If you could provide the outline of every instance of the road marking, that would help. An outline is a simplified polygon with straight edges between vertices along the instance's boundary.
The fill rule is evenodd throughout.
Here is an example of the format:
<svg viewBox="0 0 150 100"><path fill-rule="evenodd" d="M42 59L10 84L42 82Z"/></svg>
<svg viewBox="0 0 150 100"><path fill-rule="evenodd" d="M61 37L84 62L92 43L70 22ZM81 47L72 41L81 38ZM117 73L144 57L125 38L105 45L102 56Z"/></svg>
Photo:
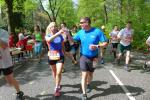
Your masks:
<svg viewBox="0 0 150 100"><path fill-rule="evenodd" d="M126 94L129 99L132 100L136 100L128 90L124 85L115 74L112 70L109 70L109 71L116 80L123 90Z"/></svg>
<svg viewBox="0 0 150 100"><path fill-rule="evenodd" d="M14 92L12 95L16 95Z"/></svg>

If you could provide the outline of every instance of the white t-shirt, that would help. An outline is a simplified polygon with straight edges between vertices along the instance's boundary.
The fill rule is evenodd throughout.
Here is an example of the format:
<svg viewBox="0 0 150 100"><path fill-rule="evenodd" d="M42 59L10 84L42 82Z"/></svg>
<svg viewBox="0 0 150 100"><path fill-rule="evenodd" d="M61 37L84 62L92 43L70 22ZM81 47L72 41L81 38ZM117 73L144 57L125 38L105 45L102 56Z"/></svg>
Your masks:
<svg viewBox="0 0 150 100"><path fill-rule="evenodd" d="M24 33L19 33L18 38L19 36L19 40L22 40L26 37L22 34Z"/></svg>
<svg viewBox="0 0 150 100"><path fill-rule="evenodd" d="M118 39L117 36L119 32L120 31L116 31L114 30L109 34L111 38L111 43L118 43Z"/></svg>
<svg viewBox="0 0 150 100"><path fill-rule="evenodd" d="M12 63L12 59L10 53L9 47L4 49L0 46L0 68L7 68L12 66L13 64ZM2 29L0 29L0 40L2 40L4 42L8 43L8 39L9 35L8 32Z"/></svg>
<svg viewBox="0 0 150 100"><path fill-rule="evenodd" d="M121 44L124 46L126 46L130 45L132 40L133 34L133 29L127 30L129 29L125 28L123 29L119 32L118 36L121 38L120 43Z"/></svg>
<svg viewBox="0 0 150 100"><path fill-rule="evenodd" d="M150 35L146 41L148 42L146 42L149 47L150 45Z"/></svg>

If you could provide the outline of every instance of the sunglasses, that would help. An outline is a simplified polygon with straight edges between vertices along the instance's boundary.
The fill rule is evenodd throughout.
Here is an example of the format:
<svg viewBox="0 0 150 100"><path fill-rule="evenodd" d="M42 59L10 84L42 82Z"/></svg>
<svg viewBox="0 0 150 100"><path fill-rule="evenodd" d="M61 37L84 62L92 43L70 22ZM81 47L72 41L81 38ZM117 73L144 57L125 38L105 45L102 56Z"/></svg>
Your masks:
<svg viewBox="0 0 150 100"><path fill-rule="evenodd" d="M85 22L80 22L80 24L83 24L87 22Z"/></svg>

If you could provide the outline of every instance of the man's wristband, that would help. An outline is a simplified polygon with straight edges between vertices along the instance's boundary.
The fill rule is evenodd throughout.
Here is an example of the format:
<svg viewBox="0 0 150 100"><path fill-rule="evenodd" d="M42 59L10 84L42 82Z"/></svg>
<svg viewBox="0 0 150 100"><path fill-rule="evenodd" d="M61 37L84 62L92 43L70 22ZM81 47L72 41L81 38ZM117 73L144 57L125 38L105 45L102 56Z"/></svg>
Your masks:
<svg viewBox="0 0 150 100"><path fill-rule="evenodd" d="M99 44L98 46L97 44L97 48L100 48Z"/></svg>

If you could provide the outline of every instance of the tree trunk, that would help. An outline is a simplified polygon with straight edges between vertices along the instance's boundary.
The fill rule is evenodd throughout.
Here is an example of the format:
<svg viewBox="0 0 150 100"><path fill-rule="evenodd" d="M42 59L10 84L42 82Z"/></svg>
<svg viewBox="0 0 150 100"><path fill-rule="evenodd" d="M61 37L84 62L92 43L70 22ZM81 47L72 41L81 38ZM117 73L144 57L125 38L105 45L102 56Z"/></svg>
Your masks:
<svg viewBox="0 0 150 100"><path fill-rule="evenodd" d="M13 20L13 0L5 0L5 1L7 8L7 17L8 21L7 19L8 28L8 32L10 35L11 32L15 33L15 26L12 24L14 23Z"/></svg>
<svg viewBox="0 0 150 100"><path fill-rule="evenodd" d="M51 23L53 21L52 18L51 18L49 13L47 13L49 12L45 10L41 0L39 0L40 2L40 4L42 8L48 16Z"/></svg>
<svg viewBox="0 0 150 100"><path fill-rule="evenodd" d="M121 15L122 15L122 0L118 0L118 14Z"/></svg>
<svg viewBox="0 0 150 100"><path fill-rule="evenodd" d="M131 1L129 0L127 0L127 7L126 10L127 8L126 14L129 21L131 17Z"/></svg>
<svg viewBox="0 0 150 100"><path fill-rule="evenodd" d="M108 17L107 10L105 9L107 9L105 4L105 0L104 1L104 13L105 25L108 21Z"/></svg>
<svg viewBox="0 0 150 100"><path fill-rule="evenodd" d="M122 3L123 1L122 0L118 0L118 15L120 18L119 20L121 24L122 21Z"/></svg>

